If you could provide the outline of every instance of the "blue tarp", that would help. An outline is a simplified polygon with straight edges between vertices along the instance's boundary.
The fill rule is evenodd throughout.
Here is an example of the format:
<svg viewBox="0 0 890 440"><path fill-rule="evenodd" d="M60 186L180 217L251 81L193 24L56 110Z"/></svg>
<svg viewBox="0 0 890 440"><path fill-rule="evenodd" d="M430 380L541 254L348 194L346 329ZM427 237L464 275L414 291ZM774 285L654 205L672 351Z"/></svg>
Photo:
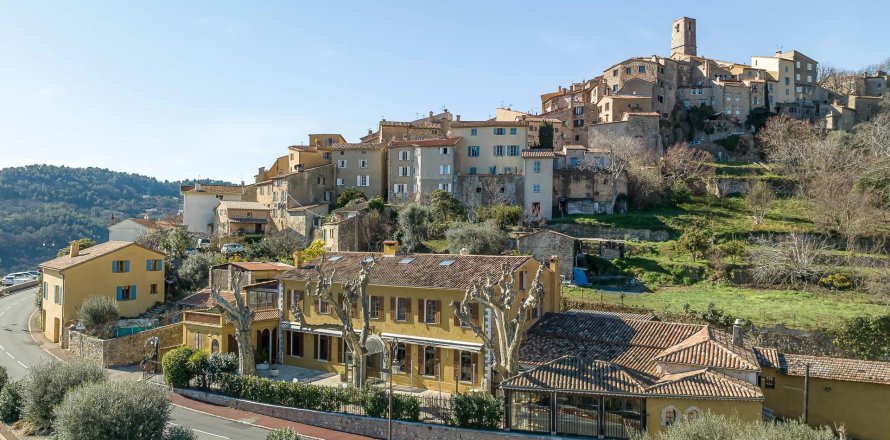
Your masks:
<svg viewBox="0 0 890 440"><path fill-rule="evenodd" d="M574 283L578 286L587 286L590 284L587 277L586 273L584 269L575 267L573 270L573 279Z"/></svg>

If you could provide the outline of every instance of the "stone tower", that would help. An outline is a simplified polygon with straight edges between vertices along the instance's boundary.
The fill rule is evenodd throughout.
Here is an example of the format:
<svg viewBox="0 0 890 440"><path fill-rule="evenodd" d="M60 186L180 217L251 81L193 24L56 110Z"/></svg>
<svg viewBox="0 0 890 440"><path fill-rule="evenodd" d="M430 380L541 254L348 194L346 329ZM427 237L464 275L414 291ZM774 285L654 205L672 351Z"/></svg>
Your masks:
<svg viewBox="0 0 890 440"><path fill-rule="evenodd" d="M671 46L671 55L677 54L697 56L696 31L696 19L687 17L682 17L672 21Z"/></svg>

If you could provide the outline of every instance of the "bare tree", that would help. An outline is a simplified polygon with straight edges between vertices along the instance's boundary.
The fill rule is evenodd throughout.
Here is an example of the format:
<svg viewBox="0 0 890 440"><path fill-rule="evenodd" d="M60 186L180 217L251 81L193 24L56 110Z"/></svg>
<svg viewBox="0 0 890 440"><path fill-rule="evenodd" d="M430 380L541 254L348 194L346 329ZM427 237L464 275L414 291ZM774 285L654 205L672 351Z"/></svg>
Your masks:
<svg viewBox="0 0 890 440"><path fill-rule="evenodd" d="M846 239L848 251L855 249L858 238L879 234L880 227L883 223L883 214L877 207L879 202L875 193L853 188L860 172L829 172L814 176L808 187L808 194L812 208L814 224L824 230L837 232Z"/></svg>
<svg viewBox="0 0 890 440"><path fill-rule="evenodd" d="M495 176L486 176L484 177L480 177L481 183L480 181L483 196L482 205L490 205L492 206L506 204L508 203L508 198L503 188L503 186Z"/></svg>
<svg viewBox="0 0 890 440"><path fill-rule="evenodd" d="M370 324L370 308L367 287L369 283L371 270L375 264L373 259L361 261L362 267L356 279L342 283L342 292L336 298L332 290L335 271L324 272L323 260L315 266L317 277L314 283L314 287L309 287L309 295L315 301L327 303L338 322L330 324L309 324L304 317L300 298L292 298L290 309L302 329L313 330L332 330L340 332L348 350L352 355L354 366L352 381L353 385L359 388L364 388L366 381L366 368L368 351L367 346L368 337L373 333ZM353 321L353 317L358 317L361 321L361 328L356 332Z"/></svg>
<svg viewBox="0 0 890 440"><path fill-rule="evenodd" d="M484 348L492 355L494 371L502 378L513 376L519 372L519 349L523 336L524 327L528 316L528 311L536 307L544 293L544 288L541 279L545 265L540 265L528 289L528 294L517 308L515 302L520 292L514 282L514 274L506 263L502 268L500 278L495 283L489 276L474 282L465 292L463 300L458 304L451 304L454 314L464 326L469 327L483 342ZM473 321L471 311L471 304L480 304L481 308L490 310L495 333L490 337L482 326Z"/></svg>
<svg viewBox="0 0 890 440"><path fill-rule="evenodd" d="M689 147L685 142L682 143L678 143L668 148L663 158L662 167L662 172L668 182L689 182L700 180L713 171L707 164L715 160L712 154L703 150Z"/></svg>
<svg viewBox="0 0 890 440"><path fill-rule="evenodd" d="M758 180L749 190L745 198L746 202L753 212L753 218L755 226L761 225L764 221L765 216L768 212L772 203L775 199L775 194L769 183L763 180Z"/></svg>
<svg viewBox="0 0 890 440"><path fill-rule="evenodd" d="M242 277L241 273L236 271L232 275L231 284L234 294L234 304L228 301L221 296L219 289L213 289L210 294L214 300L223 310L228 320L232 322L236 331L235 337L238 348L239 366L242 375L256 375L256 370L253 347L251 341L251 330L254 314L241 294L241 287Z"/></svg>
<svg viewBox="0 0 890 440"><path fill-rule="evenodd" d="M855 72L849 71L825 64L820 64L817 73L817 84L833 93L840 95L852 95L861 94L856 82L859 76Z"/></svg>
<svg viewBox="0 0 890 440"><path fill-rule="evenodd" d="M818 281L819 269L817 262L817 256L829 247L824 240L806 234L792 233L779 240L775 241L770 238L757 239L749 254L749 260L752 266L751 277L753 282L758 285L788 285L794 287L811 282Z"/></svg>
<svg viewBox="0 0 890 440"><path fill-rule="evenodd" d="M640 138L607 132L598 135L590 141L591 147L603 149L609 151L609 156L605 161L587 160L593 155L585 155L585 159L580 163L580 168L592 170L609 174L611 179L611 199L610 206L613 213L618 197L618 183L620 178L625 178L628 170L632 163L642 161L647 157L646 153L647 149Z"/></svg>

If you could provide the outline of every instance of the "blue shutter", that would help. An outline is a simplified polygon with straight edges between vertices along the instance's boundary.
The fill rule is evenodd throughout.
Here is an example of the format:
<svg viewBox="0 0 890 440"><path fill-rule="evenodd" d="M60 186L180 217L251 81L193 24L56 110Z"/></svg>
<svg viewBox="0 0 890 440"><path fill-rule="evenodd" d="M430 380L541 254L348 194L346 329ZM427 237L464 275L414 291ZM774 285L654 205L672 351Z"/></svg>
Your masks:
<svg viewBox="0 0 890 440"><path fill-rule="evenodd" d="M152 269L152 261L154 260L149 259L147 260L146 261L146 271L151 271Z"/></svg>
<svg viewBox="0 0 890 440"><path fill-rule="evenodd" d="M129 260L125 260L124 263L124 272L129 272L130 270L130 264Z"/></svg>
<svg viewBox="0 0 890 440"><path fill-rule="evenodd" d="M131 299L134 300L136 299L137 287L136 285L131 285Z"/></svg>
<svg viewBox="0 0 890 440"><path fill-rule="evenodd" d="M157 270L162 271L163 269L163 261L162 259L158 259L157 262Z"/></svg>
<svg viewBox="0 0 890 440"><path fill-rule="evenodd" d="M122 301L123 299L123 294L122 287L118 286L120 287L117 287L117 301Z"/></svg>
<svg viewBox="0 0 890 440"><path fill-rule="evenodd" d="M112 261L112 272L117 272L117 261Z"/></svg>

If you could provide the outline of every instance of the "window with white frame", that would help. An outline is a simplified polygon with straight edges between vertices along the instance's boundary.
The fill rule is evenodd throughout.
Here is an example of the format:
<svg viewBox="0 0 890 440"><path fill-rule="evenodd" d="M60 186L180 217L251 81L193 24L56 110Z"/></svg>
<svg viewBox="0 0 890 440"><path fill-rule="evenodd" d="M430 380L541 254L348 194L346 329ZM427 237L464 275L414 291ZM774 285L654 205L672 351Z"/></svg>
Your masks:
<svg viewBox="0 0 890 440"><path fill-rule="evenodd" d="M331 191L324 191L323 196L323 201L331 201Z"/></svg>
<svg viewBox="0 0 890 440"><path fill-rule="evenodd" d="M533 164L533 172L536 173L540 173L541 171L541 162L539 161L534 161Z"/></svg>
<svg viewBox="0 0 890 440"><path fill-rule="evenodd" d="M468 157L478 157L480 154L480 147L478 146L468 146L467 149L467 153Z"/></svg>
<svg viewBox="0 0 890 440"><path fill-rule="evenodd" d="M505 150L505 146L503 145L494 145L493 148L493 155L496 156L504 156Z"/></svg>
<svg viewBox="0 0 890 440"><path fill-rule="evenodd" d="M450 150L449 147L441 147L439 150L440 154L443 155L448 155L450 154Z"/></svg>
<svg viewBox="0 0 890 440"><path fill-rule="evenodd" d="M440 175L450 175L451 173L451 166L449 165L441 165L440 168Z"/></svg>
<svg viewBox="0 0 890 440"><path fill-rule="evenodd" d="M406 161L410 160L410 155L409 151L400 151L399 154L399 160Z"/></svg>
<svg viewBox="0 0 890 440"><path fill-rule="evenodd" d="M341 160L337 160L337 167L340 168L346 168L347 166L347 160L343 159L339 159Z"/></svg>
<svg viewBox="0 0 890 440"><path fill-rule="evenodd" d="M368 161L365 159L360 159L359 162L359 168L367 168L368 166Z"/></svg>
<svg viewBox="0 0 890 440"><path fill-rule="evenodd" d="M497 127L493 129L494 136L495 135L505 135L506 133L506 129L502 127Z"/></svg>
<svg viewBox="0 0 890 440"><path fill-rule="evenodd" d="M676 407L669 405L662 410L661 415L661 425L665 427L671 426L677 423L679 417L679 413Z"/></svg>
<svg viewBox="0 0 890 440"><path fill-rule="evenodd" d="M438 189L440 190L444 190L450 192L452 192L452 183L439 183L438 185Z"/></svg>
<svg viewBox="0 0 890 440"><path fill-rule="evenodd" d="M407 184L394 184L393 187L393 193L396 194L406 193L407 191Z"/></svg>
<svg viewBox="0 0 890 440"><path fill-rule="evenodd" d="M411 174L411 168L406 166L402 166L404 167L399 167L399 176L410 176Z"/></svg>
<svg viewBox="0 0 890 440"><path fill-rule="evenodd" d="M344 182L342 178L337 178L336 181L336 185L339 186L343 186Z"/></svg>
<svg viewBox="0 0 890 440"><path fill-rule="evenodd" d="M509 145L508 148L508 155L511 156L519 156L520 152L520 147L517 145Z"/></svg>
<svg viewBox="0 0 890 440"><path fill-rule="evenodd" d="M370 185L370 176L368 175L363 176L359 175L358 177L357 175L357 186L365 187L369 187Z"/></svg>

